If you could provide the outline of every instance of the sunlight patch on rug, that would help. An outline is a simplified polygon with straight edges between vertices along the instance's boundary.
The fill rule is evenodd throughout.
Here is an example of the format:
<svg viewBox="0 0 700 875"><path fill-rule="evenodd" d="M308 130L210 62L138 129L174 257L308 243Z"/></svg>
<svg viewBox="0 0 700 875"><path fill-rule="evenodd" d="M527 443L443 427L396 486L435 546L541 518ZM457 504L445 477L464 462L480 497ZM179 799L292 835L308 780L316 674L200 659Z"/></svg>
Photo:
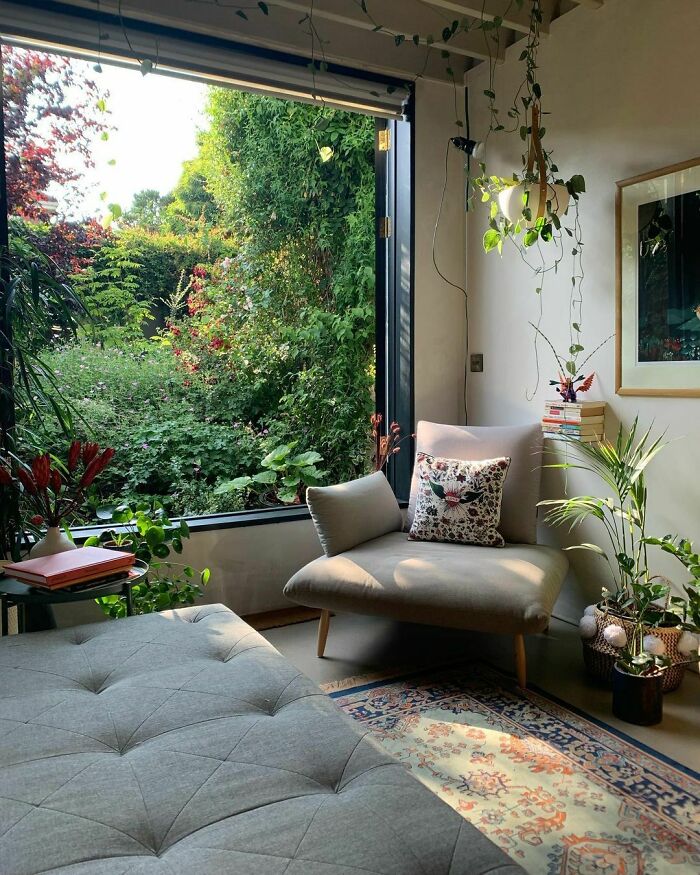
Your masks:
<svg viewBox="0 0 700 875"><path fill-rule="evenodd" d="M329 684L330 694L346 713L366 726L383 748L400 760L414 775L485 834L532 875L695 875L700 869L700 776L538 692L521 692L509 678L488 667L470 665L364 684L356 677L345 690Z"/></svg>

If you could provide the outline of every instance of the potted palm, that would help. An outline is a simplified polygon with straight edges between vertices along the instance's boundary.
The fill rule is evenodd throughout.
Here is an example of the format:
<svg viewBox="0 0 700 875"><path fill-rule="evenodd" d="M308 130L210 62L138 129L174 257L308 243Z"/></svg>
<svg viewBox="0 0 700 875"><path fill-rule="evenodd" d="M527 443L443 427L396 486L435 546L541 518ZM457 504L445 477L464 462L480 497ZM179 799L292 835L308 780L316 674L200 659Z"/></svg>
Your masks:
<svg viewBox="0 0 700 875"><path fill-rule="evenodd" d="M650 549L659 541L647 535L646 528L648 496L644 471L664 446L663 436L652 438L650 429L640 435L636 418L628 432L621 426L615 442L583 443L565 438L569 454L566 461L547 465L552 468L585 470L597 475L609 492L605 498L587 495L540 502L549 509L545 519L555 526L568 525L571 531L592 518L600 523L611 548L608 552L597 544L583 543L567 548L589 550L607 562L613 584L602 588L602 601L588 607L580 625L585 665L591 675L611 683L616 662L620 662L624 647L628 649L629 659L620 664L650 666L649 659L663 658L663 665L656 664L664 692L675 690L681 683L690 653L698 649L697 626L687 609L688 600L671 594L670 581L650 570ZM676 542L669 538L666 542L669 553ZM698 579L700 575L700 560L697 564Z"/></svg>

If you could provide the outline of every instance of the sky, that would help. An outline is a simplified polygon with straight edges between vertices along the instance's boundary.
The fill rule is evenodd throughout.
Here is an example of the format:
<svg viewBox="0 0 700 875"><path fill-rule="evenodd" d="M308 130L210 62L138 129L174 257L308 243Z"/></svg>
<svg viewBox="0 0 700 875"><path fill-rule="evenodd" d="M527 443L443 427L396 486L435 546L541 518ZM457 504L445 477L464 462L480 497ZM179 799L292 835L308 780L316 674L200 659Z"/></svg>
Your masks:
<svg viewBox="0 0 700 875"><path fill-rule="evenodd" d="M102 73L96 73L87 64L90 76L96 80L102 91L108 90L107 106L109 122L114 128L106 142L96 138L93 153L96 167L87 173L84 180L85 198L73 218L92 216L102 217L108 212L107 203L118 203L124 210L128 209L136 192L148 188L156 188L164 195L175 186L180 176L183 162L197 155L197 132L207 127L203 111L206 104L207 86L154 73L144 76L137 70L112 67L102 63Z"/></svg>

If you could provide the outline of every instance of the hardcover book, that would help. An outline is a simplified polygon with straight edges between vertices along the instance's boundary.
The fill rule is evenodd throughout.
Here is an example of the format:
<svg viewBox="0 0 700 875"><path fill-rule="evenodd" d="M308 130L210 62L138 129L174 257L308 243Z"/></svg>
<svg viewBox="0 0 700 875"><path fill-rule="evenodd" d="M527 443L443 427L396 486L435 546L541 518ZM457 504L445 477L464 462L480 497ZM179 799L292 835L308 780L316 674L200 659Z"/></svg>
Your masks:
<svg viewBox="0 0 700 875"><path fill-rule="evenodd" d="M5 566L6 574L28 583L35 583L48 588L57 588L104 577L129 569L134 564L135 558L133 554L126 552L109 550L97 547L84 547L78 549L22 561Z"/></svg>

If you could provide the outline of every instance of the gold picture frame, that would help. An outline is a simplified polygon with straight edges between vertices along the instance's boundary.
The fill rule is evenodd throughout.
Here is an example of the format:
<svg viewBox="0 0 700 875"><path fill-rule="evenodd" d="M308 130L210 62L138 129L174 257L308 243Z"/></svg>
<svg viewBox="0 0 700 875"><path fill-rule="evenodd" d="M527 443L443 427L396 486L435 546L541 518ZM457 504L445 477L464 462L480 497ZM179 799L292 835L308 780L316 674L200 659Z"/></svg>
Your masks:
<svg viewBox="0 0 700 875"><path fill-rule="evenodd" d="M697 285L697 300L689 298L696 286L692 277L700 278L700 245L684 248L678 230L685 230L689 224L700 229L700 157L616 182L616 323L615 382L617 395L629 396L700 397L700 280ZM679 259L688 264L689 270L674 270ZM670 281L673 272L681 276L681 281Z"/></svg>

